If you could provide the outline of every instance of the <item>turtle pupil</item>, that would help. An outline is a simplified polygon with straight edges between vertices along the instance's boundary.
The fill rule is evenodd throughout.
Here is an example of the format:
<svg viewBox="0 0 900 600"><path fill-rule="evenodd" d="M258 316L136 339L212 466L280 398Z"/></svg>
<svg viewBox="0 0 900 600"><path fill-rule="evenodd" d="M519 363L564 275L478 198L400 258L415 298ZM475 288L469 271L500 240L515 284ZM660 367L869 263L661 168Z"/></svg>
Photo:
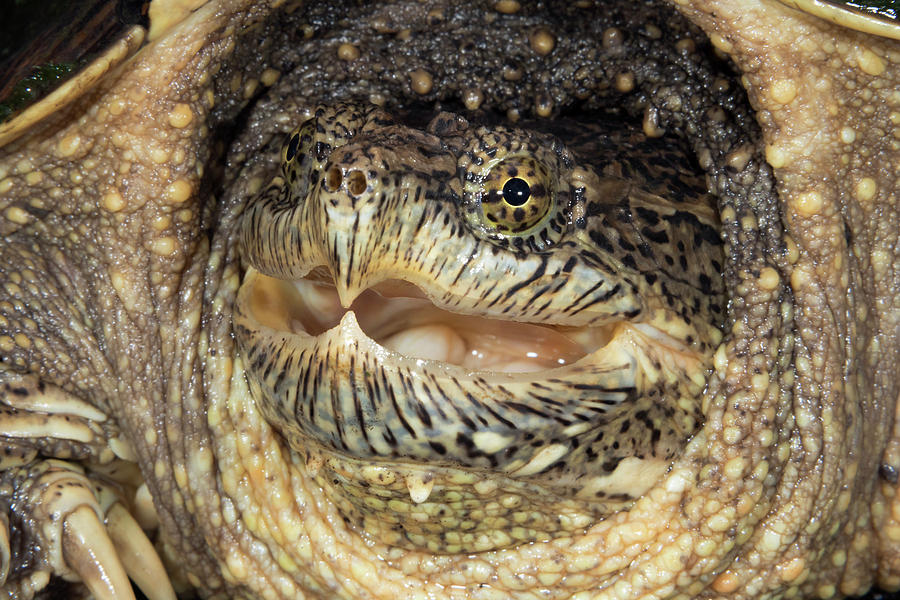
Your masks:
<svg viewBox="0 0 900 600"><path fill-rule="evenodd" d="M529 184L525 180L515 177L510 179L504 184L502 192L505 202L512 206L518 207L523 205L528 201L531 192Z"/></svg>
<svg viewBox="0 0 900 600"><path fill-rule="evenodd" d="M299 134L294 134L291 138L288 145L285 158L287 162L290 162L296 155L298 149L300 138Z"/></svg>

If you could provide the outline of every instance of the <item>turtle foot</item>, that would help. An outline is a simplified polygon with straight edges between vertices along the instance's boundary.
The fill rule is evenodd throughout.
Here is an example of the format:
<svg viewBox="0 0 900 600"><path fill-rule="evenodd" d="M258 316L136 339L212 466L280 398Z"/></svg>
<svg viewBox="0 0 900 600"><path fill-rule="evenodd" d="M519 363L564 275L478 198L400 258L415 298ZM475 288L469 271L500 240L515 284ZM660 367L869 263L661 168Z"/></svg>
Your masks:
<svg viewBox="0 0 900 600"><path fill-rule="evenodd" d="M0 502L5 509L0 516L0 588L14 598L30 599L56 581L82 583L96 600L135 599L129 577L150 600L175 600L175 593L154 546L121 501L114 486L101 480L95 480L80 467L60 460L47 459L5 471L0 482Z"/></svg>

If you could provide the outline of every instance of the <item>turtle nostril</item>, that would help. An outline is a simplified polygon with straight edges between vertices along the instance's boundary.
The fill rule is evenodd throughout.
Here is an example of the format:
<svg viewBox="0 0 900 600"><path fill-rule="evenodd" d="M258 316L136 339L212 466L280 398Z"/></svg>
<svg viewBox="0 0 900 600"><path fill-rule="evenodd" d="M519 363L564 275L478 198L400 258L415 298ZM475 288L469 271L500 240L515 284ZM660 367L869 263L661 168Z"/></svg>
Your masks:
<svg viewBox="0 0 900 600"><path fill-rule="evenodd" d="M324 183L328 192L333 192L340 188L343 178L342 170L337 165L328 170Z"/></svg>
<svg viewBox="0 0 900 600"><path fill-rule="evenodd" d="M365 175L360 170L353 170L348 175L348 189L351 194L355 196L358 196L365 192L367 188L367 183Z"/></svg>

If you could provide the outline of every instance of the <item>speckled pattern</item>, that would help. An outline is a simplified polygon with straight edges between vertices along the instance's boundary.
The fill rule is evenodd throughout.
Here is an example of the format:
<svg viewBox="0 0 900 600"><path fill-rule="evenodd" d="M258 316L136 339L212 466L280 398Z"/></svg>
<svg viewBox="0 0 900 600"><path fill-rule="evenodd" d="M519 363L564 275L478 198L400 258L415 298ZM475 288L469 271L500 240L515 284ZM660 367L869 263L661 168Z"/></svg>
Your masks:
<svg viewBox="0 0 900 600"><path fill-rule="evenodd" d="M900 430L897 371L899 305L897 185L900 50L896 43L842 30L772 3L697 0L676 6L695 26L657 5L569 3L546 13L526 2L377 4L356 9L232 0L195 6L91 90L0 148L0 395L4 434L0 481L0 575L15 598L66 587L65 581L84 581L96 597L127 597L127 577L165 599L163 568L178 591L196 588L206 597L450 598L830 597L863 593L871 584L900 589ZM555 117L570 108L610 110L652 137L686 142L716 197L724 242L727 315L700 403L703 423L665 472L628 510L614 512L570 536L470 554L436 553L366 537L315 477L328 459L297 453L272 429L244 375L251 366L234 347L231 316L244 268L237 255L244 204L267 186L279 165L284 138L321 102L332 104L349 97L387 107L439 102L460 113L484 109L508 121ZM407 483L411 501L427 497L432 480L420 472ZM695 27L703 29L719 57L729 56L742 75L738 84ZM161 562L141 529L156 539Z"/></svg>
<svg viewBox="0 0 900 600"><path fill-rule="evenodd" d="M453 113L440 113L422 129L405 126L370 104L316 108L313 117L287 136L278 173L243 212L242 256L251 267L235 305L235 334L256 401L267 418L300 456L341 454L341 485L333 485L331 467L316 473L316 482L339 497L341 487L363 486L347 519L385 521L391 529L380 538L443 553L490 549L571 534L615 510L624 509L659 477L702 421L699 400L724 315L723 257L718 225L704 179L690 170L691 156L679 143L650 138L619 120L553 121L569 143L527 127L478 126ZM488 345L513 345L521 335L541 339L532 355L586 336L588 348L568 350L541 372L515 375L494 364L422 360L390 351L399 331L431 332L448 323L478 349L478 331L492 324L501 332ZM326 323L305 314L303 294L281 282L314 278L327 309L327 293L355 311ZM397 305L368 296L357 304L355 297L387 280L402 280L418 287L391 316L372 316L372 304ZM511 180L528 189L528 198L514 208L502 191ZM388 485L350 470L353 462L391 474ZM430 490L410 503L410 477L428 480ZM520 227L503 226L491 218L501 206ZM595 169L577 155L608 157L605 169ZM647 166L633 171L614 159L617 152ZM524 351L512 369L528 368ZM554 326L564 327L567 337L557 340ZM526 324L518 335L511 333L513 323ZM364 527L370 534L384 526Z"/></svg>

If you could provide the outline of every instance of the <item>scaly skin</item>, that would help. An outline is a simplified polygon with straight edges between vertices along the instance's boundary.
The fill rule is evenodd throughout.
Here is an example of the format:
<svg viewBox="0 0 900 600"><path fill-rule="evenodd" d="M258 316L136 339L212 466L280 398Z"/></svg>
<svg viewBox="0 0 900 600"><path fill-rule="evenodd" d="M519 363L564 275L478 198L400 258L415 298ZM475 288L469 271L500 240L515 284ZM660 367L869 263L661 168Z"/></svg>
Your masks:
<svg viewBox="0 0 900 600"><path fill-rule="evenodd" d="M508 42L498 54L532 48L521 83L511 84L496 68L457 78L434 64L418 65L406 55L379 72L360 43L361 61L337 68L337 38L322 34L307 42L265 28L287 16L289 7L268 22L266 3L209 3L163 34L88 94L0 149L0 222L3 290L0 294L0 358L15 419L37 415L52 438L65 429L43 410L13 397L59 400L79 426L80 443L10 439L1 489L4 505L17 507L8 529L13 548L30 548L8 560L7 588L25 598L41 583L40 569L74 578L48 549L58 539L52 528L39 530L27 499L41 491L48 463L33 463L40 456L77 457L92 465L137 462L157 511L162 545L175 578L211 597L366 597L767 597L779 594L820 597L861 593L873 583L900 589L900 416L897 411L898 300L897 129L898 44L838 29L771 3L697 1L681 7L738 66L762 130L764 154L776 177L778 204L753 185L767 173L752 149L719 142L696 146L699 162L714 171L726 246L725 282L730 299L728 327L701 403L705 422L664 476L627 512L616 513L574 537L471 555L437 555L363 540L264 419L244 380L244 363L231 344L231 311L241 272L234 256L242 203L267 183L281 138L304 112L305 98L274 93L263 99L227 158L217 156L218 133L257 88L295 66L311 96L330 101L353 85L380 101L417 94L430 101L440 95L520 113L554 111L580 93L578 87L547 90L537 84L543 71L571 77L565 66L580 61L557 22L552 50L530 21L513 21L521 46ZM410 7L359 28L415 46L454 12ZM646 88L654 108L646 112L646 129L676 127L680 114L664 102L692 92ZM94 466L86 471L89 481L119 482L116 493L128 505L139 482ZM631 71L638 89L653 77L647 61L638 60ZM724 95L733 131L753 132ZM261 23L269 44L258 61L253 23ZM601 72L585 85L597 95L614 96L597 82L615 74ZM372 82L389 73L402 74L379 87ZM657 44L673 48L677 40L664 36ZM601 40L616 47L616 32ZM298 64L294 51L313 59Z"/></svg>
<svg viewBox="0 0 900 600"><path fill-rule="evenodd" d="M705 180L686 168L691 154L674 139L650 139L619 119L540 123L563 134L566 142L532 129L476 125L453 113L441 112L422 130L401 123L373 105L324 106L287 137L278 174L244 210L241 229L242 257L249 266L234 308L234 332L255 400L268 421L308 463L324 461L313 477L349 521L385 542L445 554L489 550L583 532L586 524L628 506L657 480L701 423L699 401L723 316L722 243ZM502 192L510 182L529 188L527 199L514 209ZM605 168L628 173L624 178L594 167L583 156L610 159ZM421 348L420 338L437 342Z"/></svg>

